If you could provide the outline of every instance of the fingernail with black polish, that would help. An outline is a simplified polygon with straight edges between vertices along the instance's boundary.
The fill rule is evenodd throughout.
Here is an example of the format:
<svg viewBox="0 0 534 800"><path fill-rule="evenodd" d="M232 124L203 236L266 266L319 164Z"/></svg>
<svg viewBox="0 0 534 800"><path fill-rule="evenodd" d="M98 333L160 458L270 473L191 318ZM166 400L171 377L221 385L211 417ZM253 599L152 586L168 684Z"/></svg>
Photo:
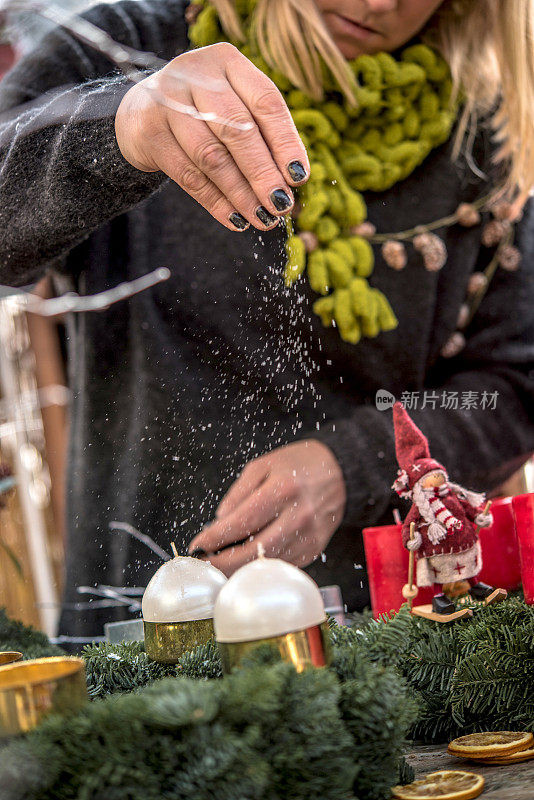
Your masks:
<svg viewBox="0 0 534 800"><path fill-rule="evenodd" d="M229 216L229 220L234 227L239 230L244 230L249 227L248 221L238 212L234 212Z"/></svg>
<svg viewBox="0 0 534 800"><path fill-rule="evenodd" d="M280 188L275 190L270 194L270 198L273 204L278 211L286 211L292 205L292 201L287 192Z"/></svg>
<svg viewBox="0 0 534 800"><path fill-rule="evenodd" d="M287 168L290 176L292 180L296 182L300 182L306 179L308 175L307 171L301 162L297 160L290 162Z"/></svg>
<svg viewBox="0 0 534 800"><path fill-rule="evenodd" d="M278 218L270 213L265 207L261 206L256 209L256 216L265 226L269 227L273 225L278 222Z"/></svg>
<svg viewBox="0 0 534 800"><path fill-rule="evenodd" d="M207 555L206 551L203 549L199 547L198 547L188 554L192 557L201 557Z"/></svg>

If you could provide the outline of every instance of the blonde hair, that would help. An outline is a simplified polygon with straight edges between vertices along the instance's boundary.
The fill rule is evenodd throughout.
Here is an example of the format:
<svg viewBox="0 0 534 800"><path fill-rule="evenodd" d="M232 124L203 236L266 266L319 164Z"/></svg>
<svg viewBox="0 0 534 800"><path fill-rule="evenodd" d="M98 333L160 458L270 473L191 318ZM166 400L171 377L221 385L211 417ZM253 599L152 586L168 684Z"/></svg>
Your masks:
<svg viewBox="0 0 534 800"><path fill-rule="evenodd" d="M534 0L445 0L422 32L422 40L439 50L450 65L455 95L462 94L463 104L452 156L457 157L466 139L471 141L481 119L487 121L498 144L495 161L507 164L505 184L501 189L511 196L518 190L525 197L534 186L534 152L531 142L534 138ZM253 25L261 55L270 66L285 75L293 85L319 101L324 96L321 58L334 76L348 101L354 104L353 75L327 29L314 0L258 0ZM224 31L233 41L243 41L243 33L234 0L210 0L219 14Z"/></svg>

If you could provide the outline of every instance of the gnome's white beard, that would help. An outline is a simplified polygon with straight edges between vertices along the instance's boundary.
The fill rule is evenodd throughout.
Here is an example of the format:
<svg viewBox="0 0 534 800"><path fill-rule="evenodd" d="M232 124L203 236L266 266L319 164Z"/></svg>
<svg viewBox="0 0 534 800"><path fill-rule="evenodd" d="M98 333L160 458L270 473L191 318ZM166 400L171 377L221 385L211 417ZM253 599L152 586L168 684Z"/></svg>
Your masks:
<svg viewBox="0 0 534 800"><path fill-rule="evenodd" d="M418 481L414 486L412 491L413 499L423 519L428 524L427 536L432 544L437 544L447 536L448 529L461 527L461 522L455 518L441 501L430 504L430 499L436 497L435 491L435 487L423 488ZM438 487L438 497L443 497L449 494L451 489L454 485L446 482ZM438 518L440 516L446 517L446 523L441 522Z"/></svg>

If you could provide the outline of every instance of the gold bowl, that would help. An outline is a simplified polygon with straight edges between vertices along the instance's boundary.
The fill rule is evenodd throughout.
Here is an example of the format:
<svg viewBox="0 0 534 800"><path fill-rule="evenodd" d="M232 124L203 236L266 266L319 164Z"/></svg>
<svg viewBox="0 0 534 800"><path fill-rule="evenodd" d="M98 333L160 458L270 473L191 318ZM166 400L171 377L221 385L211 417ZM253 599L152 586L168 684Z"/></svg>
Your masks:
<svg viewBox="0 0 534 800"><path fill-rule="evenodd" d="M61 657L49 657L9 664L0 668L0 738L12 736L26 732L36 727L45 716L52 713L65 713L79 710L88 701L84 663L81 658Z"/></svg>
<svg viewBox="0 0 534 800"><path fill-rule="evenodd" d="M22 660L23 654L17 651L0 651L0 667Z"/></svg>

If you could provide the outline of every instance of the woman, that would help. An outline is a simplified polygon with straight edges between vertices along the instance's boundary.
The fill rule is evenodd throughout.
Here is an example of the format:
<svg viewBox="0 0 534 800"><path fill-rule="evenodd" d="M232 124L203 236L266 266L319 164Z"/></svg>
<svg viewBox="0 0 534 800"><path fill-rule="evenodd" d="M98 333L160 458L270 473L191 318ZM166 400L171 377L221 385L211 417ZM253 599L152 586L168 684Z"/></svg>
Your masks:
<svg viewBox="0 0 534 800"><path fill-rule="evenodd" d="M532 3L527 0L443 2L436 0L264 0L185 7L181 0L145 0L95 7L86 16L126 45L153 52L171 63L133 87L103 57L58 30L8 76L2 88L1 281L15 285L27 284L49 269L88 294L163 265L172 267L171 281L103 313L80 316L70 326L70 356L73 397L69 475L67 585L62 631L79 635L96 635L109 614L69 612L79 584L143 585L156 566L134 542L110 537L107 524L114 519L130 522L167 547L171 539L230 573L255 555L258 540L268 553L307 567L320 584L339 583L350 610L368 602L361 527L390 519L395 458L391 416L374 403L379 389L399 397L418 392L418 407L409 410L456 482L489 491L516 469L534 448L533 399L534 343L531 204L513 234L523 257L520 269L511 243L510 208L501 204L488 234L483 200L502 190L527 192L534 182L534 160L529 142L533 107ZM491 282L482 273L502 235L507 249ZM476 294L460 334L456 320L474 283L488 291ZM462 91L463 111L456 112L448 73L438 50L451 66L454 94ZM177 102L213 116L200 118L176 111ZM346 62L362 55L371 57L352 69ZM300 136L287 106L302 123ZM189 52L190 38L205 47Z"/></svg>

